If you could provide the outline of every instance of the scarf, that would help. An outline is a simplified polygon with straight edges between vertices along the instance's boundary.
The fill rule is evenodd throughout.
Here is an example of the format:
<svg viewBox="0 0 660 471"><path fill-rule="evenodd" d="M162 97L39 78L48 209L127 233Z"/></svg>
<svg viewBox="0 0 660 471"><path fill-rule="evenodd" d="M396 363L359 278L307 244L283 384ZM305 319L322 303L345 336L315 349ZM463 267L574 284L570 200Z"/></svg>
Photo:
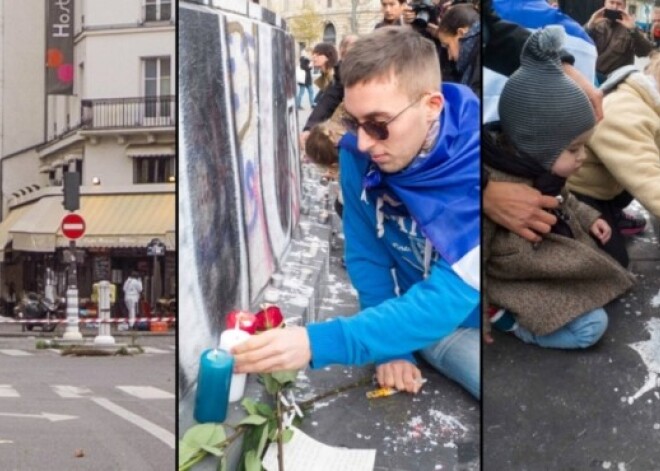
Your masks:
<svg viewBox="0 0 660 471"><path fill-rule="evenodd" d="M394 173L383 172L374 164L368 166L362 184L365 194L373 201L377 201L377 211L397 215L410 215L432 246L448 263L459 277L475 289L479 288L480 265L480 158L479 101L470 89L464 85L445 83L441 88L446 102L440 115L438 136L431 150L416 157L410 165L402 171ZM339 145L358 158L369 160L369 155L357 150L357 137L351 133L346 133Z"/></svg>
<svg viewBox="0 0 660 471"><path fill-rule="evenodd" d="M482 158L484 163L493 168L509 174L528 179L532 181L532 186L545 195L558 197L565 185L566 178L555 175L543 167L534 159L517 150L512 146L501 143L501 128L499 123L491 123L486 126L482 143ZM570 217L562 210L561 207L549 211L557 217L557 223L551 228L551 232L560 235L573 238L573 233L567 222Z"/></svg>
<svg viewBox="0 0 660 471"><path fill-rule="evenodd" d="M480 39L480 22L478 21L470 26L466 35L459 40L459 51L458 58L456 62L456 69L461 75L461 83L469 85L470 79L472 75L474 67L478 65L476 59L480 51L481 44Z"/></svg>

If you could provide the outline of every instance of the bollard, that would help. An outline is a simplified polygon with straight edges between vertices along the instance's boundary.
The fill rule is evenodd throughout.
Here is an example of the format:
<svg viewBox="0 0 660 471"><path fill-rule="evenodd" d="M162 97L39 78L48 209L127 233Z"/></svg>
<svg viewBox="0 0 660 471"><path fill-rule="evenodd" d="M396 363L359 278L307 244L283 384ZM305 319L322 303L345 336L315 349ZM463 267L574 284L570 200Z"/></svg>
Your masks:
<svg viewBox="0 0 660 471"><path fill-rule="evenodd" d="M79 315L78 292L77 288L69 287L66 292L67 304L66 312L67 320L65 331L63 335L63 340L82 340L83 338L78 326L79 322Z"/></svg>
<svg viewBox="0 0 660 471"><path fill-rule="evenodd" d="M107 281L100 281L98 291L98 304L99 326L99 331L94 340L94 344L99 345L115 345L115 340L111 333L111 328L108 322L110 319L110 283Z"/></svg>

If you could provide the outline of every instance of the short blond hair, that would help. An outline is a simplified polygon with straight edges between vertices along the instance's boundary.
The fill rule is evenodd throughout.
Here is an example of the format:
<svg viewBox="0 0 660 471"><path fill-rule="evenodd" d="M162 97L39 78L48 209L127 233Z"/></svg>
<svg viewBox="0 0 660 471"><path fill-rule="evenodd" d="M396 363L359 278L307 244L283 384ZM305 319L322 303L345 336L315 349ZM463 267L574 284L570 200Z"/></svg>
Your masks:
<svg viewBox="0 0 660 471"><path fill-rule="evenodd" d="M397 79L402 90L406 92L410 99L415 99L424 93L438 91L441 84L441 77L439 61L435 46L432 41L423 37L411 28L406 26L391 26L378 29L373 32L358 39L347 53L341 65L340 73L342 82L346 89L358 84L386 77L392 74Z"/></svg>

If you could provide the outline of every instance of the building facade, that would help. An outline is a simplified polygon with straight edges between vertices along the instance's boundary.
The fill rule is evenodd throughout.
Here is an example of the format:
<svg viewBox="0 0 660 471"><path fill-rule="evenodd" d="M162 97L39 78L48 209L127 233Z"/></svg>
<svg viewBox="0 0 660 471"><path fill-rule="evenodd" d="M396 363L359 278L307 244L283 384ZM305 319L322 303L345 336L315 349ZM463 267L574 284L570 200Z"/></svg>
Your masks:
<svg viewBox="0 0 660 471"><path fill-rule="evenodd" d="M261 5L277 13L289 23L295 18L300 16L306 8L311 8L322 20L322 26L319 32L319 41L328 42L337 46L345 34L365 34L373 30L375 25L382 20L380 0L324 0L320 1L298 0L261 0ZM299 46L303 41L297 38ZM305 46L313 46L313 44L305 44Z"/></svg>
<svg viewBox="0 0 660 471"><path fill-rule="evenodd" d="M65 294L69 240L63 236L59 224L67 212L62 205L64 175L75 171L81 176L79 213L86 221L86 234L75 243L83 260L77 269L81 305L85 305L95 282L106 279L116 284L121 296L121 285L132 269L138 271L143 280L145 297L153 307L158 299L175 296L175 195L176 173L175 142L175 85L176 9L174 0L116 0L110 3L91 0L47 0L43 2L4 2L0 3L0 58L1 135L0 188L2 194L2 220L0 224L0 281L5 294L7 283L13 283L18 293L29 291L45 294L46 285L53 285L59 297ZM164 255L148 256L147 247L157 238L166 248ZM69 36L69 49L54 47L51 38ZM63 90L52 87L59 80L64 86Z"/></svg>

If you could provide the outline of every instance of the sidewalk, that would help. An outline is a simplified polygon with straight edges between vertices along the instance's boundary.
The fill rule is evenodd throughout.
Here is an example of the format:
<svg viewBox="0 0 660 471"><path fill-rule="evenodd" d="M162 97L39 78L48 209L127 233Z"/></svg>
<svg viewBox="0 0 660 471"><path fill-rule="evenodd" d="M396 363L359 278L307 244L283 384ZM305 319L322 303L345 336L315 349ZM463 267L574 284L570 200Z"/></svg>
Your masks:
<svg viewBox="0 0 660 471"><path fill-rule="evenodd" d="M563 470L610 469L620 471L643 471L660 469L660 388L656 387L636 398L645 383L653 380L652 372L660 373L660 248L652 223L648 224L646 232L630 240L631 270L638 278L637 285L622 298L605 307L609 315L609 326L605 335L597 345L584 351L557 351L526 345L511 336L495 332L495 344L486 347L483 354L483 382L485 386L483 408L484 470ZM632 344L644 344L650 358L642 358Z"/></svg>

